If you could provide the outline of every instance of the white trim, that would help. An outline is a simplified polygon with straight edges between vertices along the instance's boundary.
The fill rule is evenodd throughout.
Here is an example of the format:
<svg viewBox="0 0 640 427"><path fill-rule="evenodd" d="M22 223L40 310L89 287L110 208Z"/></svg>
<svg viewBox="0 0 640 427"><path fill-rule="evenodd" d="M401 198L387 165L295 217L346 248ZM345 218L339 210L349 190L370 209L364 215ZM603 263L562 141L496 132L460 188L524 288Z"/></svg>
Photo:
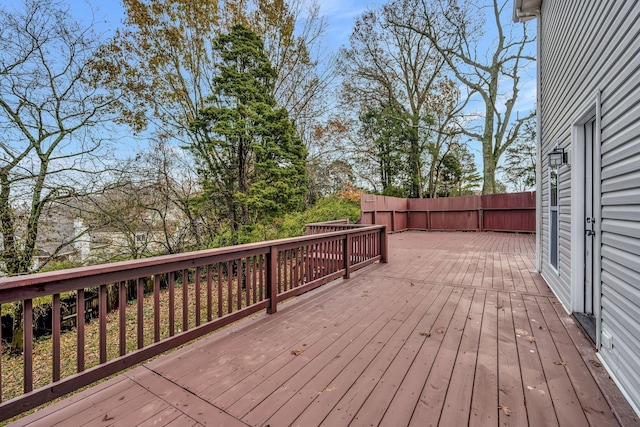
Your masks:
<svg viewBox="0 0 640 427"><path fill-rule="evenodd" d="M601 308L602 283L601 274L602 224L602 202L601 198L602 192L602 183L601 179L602 165L602 154L601 150L602 142L602 134L601 119L602 115L601 98L601 90L597 88L595 99L596 108L595 127L594 156L597 160L598 167L593 172L593 178L597 185L597 190L594 195L594 204L597 208L597 220L595 224L595 236L593 252L594 264L593 282L594 292L594 314L596 322L596 348L599 349L601 345L602 319Z"/></svg>
<svg viewBox="0 0 640 427"><path fill-rule="evenodd" d="M598 207L595 225L595 232L593 256L594 268L593 286L594 300L594 316L596 320L596 348L600 349L601 339L601 276L600 272L601 240L601 121L601 104L600 90L597 90L595 96L572 122L571 129L571 228L571 310L575 312L581 312L584 306L584 267L585 253L584 228L585 212L584 208L585 200L585 178L586 174L584 162L586 141L584 134L584 125L595 116L594 132L595 136L593 156L599 166L593 171L592 180L598 184L597 191L594 191L594 205Z"/></svg>
<svg viewBox="0 0 640 427"><path fill-rule="evenodd" d="M549 164L547 168L548 176L548 257L547 261L551 270L555 272L557 276L560 276L560 197L560 193L559 189L560 185L560 170L561 166L552 167ZM552 206L551 202L552 198L552 173L555 168L555 205ZM552 236L553 231L555 231L555 247L552 248L553 239ZM556 264L555 266L552 262L552 256L555 252ZM555 224L552 220L552 212L556 213L555 217L556 219Z"/></svg>
<svg viewBox="0 0 640 427"><path fill-rule="evenodd" d="M537 31L537 45L536 47L538 60L536 62L537 75L536 82L536 261L535 267L539 274L542 270L542 228L543 219L542 210L542 141L541 134L542 130L541 121L541 67L539 58L541 58L541 41L542 29L540 15L539 11L536 21Z"/></svg>
<svg viewBox="0 0 640 427"><path fill-rule="evenodd" d="M554 287L550 285L551 282L546 278L544 273L540 273L540 275L549 287L549 288L552 292L562 307L568 315L569 315L573 314L569 307L565 305L563 298L561 298Z"/></svg>
<svg viewBox="0 0 640 427"><path fill-rule="evenodd" d="M631 395L627 391L618 378L617 371L612 369L607 362L607 358L603 357L599 350L596 354L596 356L609 375L631 407L640 418L640 407L636 406L635 402Z"/></svg>

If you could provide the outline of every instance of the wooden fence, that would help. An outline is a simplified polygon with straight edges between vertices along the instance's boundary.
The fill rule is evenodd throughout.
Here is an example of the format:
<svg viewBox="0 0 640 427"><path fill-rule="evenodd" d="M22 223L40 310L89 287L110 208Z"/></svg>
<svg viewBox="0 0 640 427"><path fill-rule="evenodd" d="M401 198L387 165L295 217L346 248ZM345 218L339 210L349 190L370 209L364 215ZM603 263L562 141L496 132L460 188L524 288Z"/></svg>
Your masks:
<svg viewBox="0 0 640 427"><path fill-rule="evenodd" d="M535 233L535 192L427 199L406 199L366 194L361 197L361 224L383 224L392 232L408 230L457 231L495 231Z"/></svg>
<svg viewBox="0 0 640 427"><path fill-rule="evenodd" d="M4 372L0 358L0 421L4 420L141 362L259 311L276 312L278 303L340 277L348 278L351 272L377 261L387 262L387 231L385 226L368 226L352 226L336 231L293 238L166 256L1 279L0 284L0 305L17 302L21 305L23 338L22 359L22 372ZM98 292L97 334L87 334L83 315L76 316L75 341L72 346L76 350L69 364L68 355L61 354L61 294L75 296L81 312L87 292ZM34 301L41 305L44 299L52 308L52 330L51 345L46 355L34 354ZM3 391L2 378L22 377L22 394L13 396ZM109 314L108 296L115 294L117 299L115 309ZM135 289L134 301L127 301L131 288ZM61 363L63 355L67 363Z"/></svg>

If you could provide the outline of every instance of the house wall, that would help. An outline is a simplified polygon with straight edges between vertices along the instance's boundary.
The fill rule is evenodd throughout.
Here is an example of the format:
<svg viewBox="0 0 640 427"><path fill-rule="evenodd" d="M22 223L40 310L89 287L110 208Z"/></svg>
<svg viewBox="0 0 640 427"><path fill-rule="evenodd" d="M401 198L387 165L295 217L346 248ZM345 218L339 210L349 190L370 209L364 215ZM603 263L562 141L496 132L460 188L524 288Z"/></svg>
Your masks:
<svg viewBox="0 0 640 427"><path fill-rule="evenodd" d="M605 365L637 411L640 405L640 60L640 1L585 1L543 0L540 17L539 52L540 106L540 140L542 151L542 244L541 248L542 274L567 309L572 311L582 276L577 267L582 267L583 259L577 259L581 217L576 181L585 177L571 171L577 164L562 166L559 171L560 249L559 271L552 269L549 263L549 178L548 153L557 143L571 154L580 150L572 125L589 109L596 106L597 94L600 90L601 167L600 174L601 208L597 240L601 261L601 331L611 334L613 347L601 346L600 355Z"/></svg>

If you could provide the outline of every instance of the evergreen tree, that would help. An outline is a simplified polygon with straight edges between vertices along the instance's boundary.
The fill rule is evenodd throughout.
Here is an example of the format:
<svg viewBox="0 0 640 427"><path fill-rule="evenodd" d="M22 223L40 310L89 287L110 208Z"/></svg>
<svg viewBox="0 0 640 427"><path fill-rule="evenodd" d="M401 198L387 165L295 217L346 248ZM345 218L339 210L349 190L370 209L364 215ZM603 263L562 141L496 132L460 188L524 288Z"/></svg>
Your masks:
<svg viewBox="0 0 640 427"><path fill-rule="evenodd" d="M197 137L195 143L190 146L198 160L198 171L203 180L205 196L214 208L220 219L230 221L233 231L232 243L238 243L237 231L242 227L273 218L284 213L302 208L306 189L306 150L285 108L277 108L272 92L277 76L265 53L262 40L255 33L241 25L235 25L228 34L221 35L213 42L214 49L221 56L214 82L214 93L191 126Z"/></svg>

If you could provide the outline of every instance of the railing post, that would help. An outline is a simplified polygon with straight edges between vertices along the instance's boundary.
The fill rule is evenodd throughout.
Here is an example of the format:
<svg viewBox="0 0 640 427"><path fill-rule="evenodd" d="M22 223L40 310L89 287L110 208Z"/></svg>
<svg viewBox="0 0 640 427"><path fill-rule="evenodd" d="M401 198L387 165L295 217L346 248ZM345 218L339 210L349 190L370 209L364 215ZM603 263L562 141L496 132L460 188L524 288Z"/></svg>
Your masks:
<svg viewBox="0 0 640 427"><path fill-rule="evenodd" d="M392 212L391 233L396 231L396 212L394 209Z"/></svg>
<svg viewBox="0 0 640 427"><path fill-rule="evenodd" d="M344 266L345 272L343 278L348 279L350 278L351 262L351 234L346 234L344 241L343 253L344 259Z"/></svg>
<svg viewBox="0 0 640 427"><path fill-rule="evenodd" d="M266 288L267 298L269 301L269 305L266 311L270 314L277 312L277 274L278 252L277 246L271 246L270 251L268 255L267 270L267 279Z"/></svg>
<svg viewBox="0 0 640 427"><path fill-rule="evenodd" d="M383 263L387 263L388 261L388 239L387 228L385 224L381 230L382 235L381 236L381 240L380 244L381 256L380 262Z"/></svg>

